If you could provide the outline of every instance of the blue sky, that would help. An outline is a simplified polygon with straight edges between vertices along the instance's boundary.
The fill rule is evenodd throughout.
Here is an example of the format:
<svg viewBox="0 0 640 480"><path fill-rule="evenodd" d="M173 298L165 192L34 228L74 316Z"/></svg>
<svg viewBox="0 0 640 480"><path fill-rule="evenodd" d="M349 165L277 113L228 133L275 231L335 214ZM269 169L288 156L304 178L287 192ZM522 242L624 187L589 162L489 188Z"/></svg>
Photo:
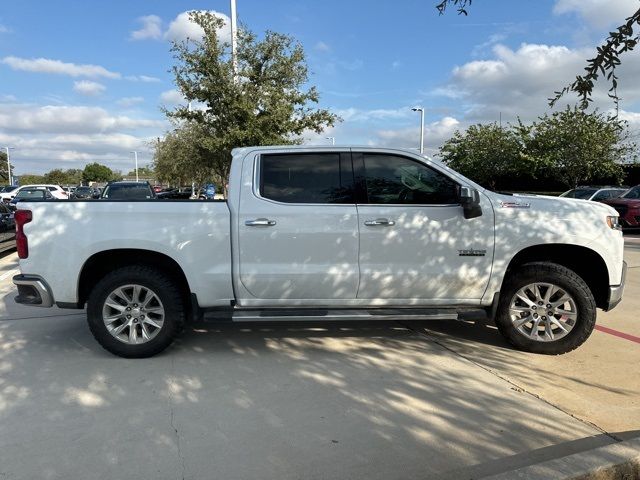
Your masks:
<svg viewBox="0 0 640 480"><path fill-rule="evenodd" d="M295 36L305 48L312 74L310 80L321 92L321 105L338 113L345 120L323 135L305 135L307 143L326 143L325 136L336 136L336 142L415 147L419 138L419 117L409 107L422 104L426 109L426 145L431 153L456 130L479 121L514 121L519 115L527 121L547 111L546 98L580 71L598 43L610 28L640 6L639 0L475 0L467 18L452 11L440 18L434 8L435 0L378 1L238 0L239 22L259 34L269 29ZM127 1L91 2L76 0L45 1L23 0L0 6L0 146L12 145L16 173L40 173L53 168L81 167L94 160L125 171L131 169L131 150L139 150L143 164L151 160L148 142L169 128L159 107L180 102L168 71L172 64L169 38L178 38L190 29L184 12L190 10L212 10L228 16L228 0L192 1ZM622 113L634 129L640 126L640 86L635 80L640 74L640 61L634 52L622 68ZM596 93L596 104L603 109L611 108L602 89Z"/></svg>

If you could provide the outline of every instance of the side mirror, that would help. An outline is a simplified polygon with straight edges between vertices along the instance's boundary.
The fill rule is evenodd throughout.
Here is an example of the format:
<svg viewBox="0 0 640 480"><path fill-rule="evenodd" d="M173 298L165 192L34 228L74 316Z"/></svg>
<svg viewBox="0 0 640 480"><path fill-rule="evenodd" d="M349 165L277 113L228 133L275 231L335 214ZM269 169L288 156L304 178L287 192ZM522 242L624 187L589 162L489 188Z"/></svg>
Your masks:
<svg viewBox="0 0 640 480"><path fill-rule="evenodd" d="M479 192L475 189L467 186L461 186L460 189L460 202L463 208L463 213L465 218L469 219L478 217L482 215L482 209L480 205L480 196Z"/></svg>

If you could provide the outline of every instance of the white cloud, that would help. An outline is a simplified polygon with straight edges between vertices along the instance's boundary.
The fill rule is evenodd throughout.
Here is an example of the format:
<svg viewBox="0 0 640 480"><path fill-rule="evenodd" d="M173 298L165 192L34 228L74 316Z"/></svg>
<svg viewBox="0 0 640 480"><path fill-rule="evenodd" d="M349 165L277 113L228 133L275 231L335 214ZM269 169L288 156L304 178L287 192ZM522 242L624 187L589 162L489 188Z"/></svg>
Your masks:
<svg viewBox="0 0 640 480"><path fill-rule="evenodd" d="M42 58L28 59L11 56L3 58L0 62L5 64L14 70L41 73L47 73L72 76L73 77L87 77L92 78L101 77L113 79L117 79L121 77L119 73L110 71L103 67L98 65L86 64L78 64L63 62L59 60L48 59Z"/></svg>
<svg viewBox="0 0 640 480"><path fill-rule="evenodd" d="M83 106L55 106L49 105L45 106L0 104L0 129L9 132L51 133L97 133L150 128L157 129L164 127L166 122L155 120L133 118L121 115L112 115L103 108Z"/></svg>
<svg viewBox="0 0 640 480"><path fill-rule="evenodd" d="M135 96L137 97L124 97L118 100L116 103L121 106L127 108L144 102L144 98L139 96Z"/></svg>
<svg viewBox="0 0 640 480"><path fill-rule="evenodd" d="M466 119L474 121L497 121L500 115L507 121L515 121L518 116L526 120L531 120L548 111L548 99L557 91L572 81L576 75L582 72L588 58L593 57L594 49L590 48L571 49L567 47L535 44L524 44L514 50L498 43L493 49L493 57L486 60L472 61L453 69L451 80L444 86L430 93L455 99L461 103ZM620 78L618 91L623 99L623 106L628 105L640 99L640 85L636 80L640 74L640 56L637 51L625 55L625 60L618 72ZM611 101L607 96L608 85L603 80L594 91L594 106L606 109L611 107ZM575 94L568 93L562 100L562 104L574 104L577 100Z"/></svg>
<svg viewBox="0 0 640 480"><path fill-rule="evenodd" d="M160 79L156 77L144 75L132 75L124 77L126 80L139 82L150 83L154 83L161 82L161 79Z"/></svg>
<svg viewBox="0 0 640 480"><path fill-rule="evenodd" d="M333 111L345 121L343 122L357 122L375 120L385 120L406 118L413 114L410 106L393 109L372 109L368 110L355 108L340 109Z"/></svg>
<svg viewBox="0 0 640 480"><path fill-rule="evenodd" d="M0 24L0 34L5 33L10 33L11 30L7 27L4 25Z"/></svg>
<svg viewBox="0 0 640 480"><path fill-rule="evenodd" d="M164 35L165 39L173 41L180 41L188 39L195 40L200 40L204 33L201 27L190 20L189 16L192 11L186 11L179 14L170 24L168 29ZM211 10L210 12L224 21L224 25L218 30L218 37L221 42L230 42L230 20L228 16L222 13Z"/></svg>
<svg viewBox="0 0 640 480"><path fill-rule="evenodd" d="M331 50L330 46L324 42L323 41L319 41L315 44L314 49L320 52L327 52Z"/></svg>
<svg viewBox="0 0 640 480"><path fill-rule="evenodd" d="M0 103L11 103L16 101L17 99L18 98L13 95L5 94L0 94Z"/></svg>
<svg viewBox="0 0 640 480"><path fill-rule="evenodd" d="M166 91L162 92L160 96L160 100L165 104L172 106L183 104L187 101L182 94L176 89Z"/></svg>
<svg viewBox="0 0 640 480"><path fill-rule="evenodd" d="M604 28L614 24L619 25L623 23L624 19L630 16L640 8L640 3L636 0L557 0L552 11L556 14L576 13L592 26L596 28Z"/></svg>
<svg viewBox="0 0 640 480"><path fill-rule="evenodd" d="M103 93L107 89L104 85L96 82L85 80L80 81L75 81L74 84L73 90L78 93L82 95L89 96L97 96Z"/></svg>
<svg viewBox="0 0 640 480"><path fill-rule="evenodd" d="M142 25L140 29L131 32L130 37L131 40L156 39L160 39L162 35L162 27L161 29L162 22L160 17L156 15L148 15L137 18Z"/></svg>
<svg viewBox="0 0 640 480"><path fill-rule="evenodd" d="M455 131L462 128L462 124L458 119L448 116L436 121L425 125L424 140L427 153L433 155L436 149L452 136ZM389 129L379 130L375 132L376 138L371 144L381 146L403 148L418 148L420 137L420 128L418 126L409 128L395 129Z"/></svg>

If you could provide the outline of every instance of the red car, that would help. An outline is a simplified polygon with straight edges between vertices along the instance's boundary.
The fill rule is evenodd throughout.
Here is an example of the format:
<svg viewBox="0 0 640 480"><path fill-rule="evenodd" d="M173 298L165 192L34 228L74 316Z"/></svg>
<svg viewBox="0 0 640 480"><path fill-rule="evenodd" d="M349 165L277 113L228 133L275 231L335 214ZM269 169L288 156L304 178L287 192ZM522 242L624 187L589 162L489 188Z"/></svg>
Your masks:
<svg viewBox="0 0 640 480"><path fill-rule="evenodd" d="M604 201L607 204L613 207L619 213L621 224L625 227L640 227L640 185L639 185L632 188L620 197Z"/></svg>

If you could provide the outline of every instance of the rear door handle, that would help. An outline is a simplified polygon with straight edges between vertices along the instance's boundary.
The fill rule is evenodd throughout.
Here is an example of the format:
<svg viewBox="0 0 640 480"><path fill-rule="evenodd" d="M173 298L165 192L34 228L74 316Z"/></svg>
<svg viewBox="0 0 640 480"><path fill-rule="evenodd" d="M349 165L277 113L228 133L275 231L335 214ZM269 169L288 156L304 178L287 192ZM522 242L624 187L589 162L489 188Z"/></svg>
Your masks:
<svg viewBox="0 0 640 480"><path fill-rule="evenodd" d="M246 226L272 226L276 225L276 221L267 219L265 218L257 218L259 219L251 220L246 220L245 223Z"/></svg>
<svg viewBox="0 0 640 480"><path fill-rule="evenodd" d="M367 226L391 226L395 225L395 222L391 220L384 218L377 218L379 219L365 221L364 224Z"/></svg>

